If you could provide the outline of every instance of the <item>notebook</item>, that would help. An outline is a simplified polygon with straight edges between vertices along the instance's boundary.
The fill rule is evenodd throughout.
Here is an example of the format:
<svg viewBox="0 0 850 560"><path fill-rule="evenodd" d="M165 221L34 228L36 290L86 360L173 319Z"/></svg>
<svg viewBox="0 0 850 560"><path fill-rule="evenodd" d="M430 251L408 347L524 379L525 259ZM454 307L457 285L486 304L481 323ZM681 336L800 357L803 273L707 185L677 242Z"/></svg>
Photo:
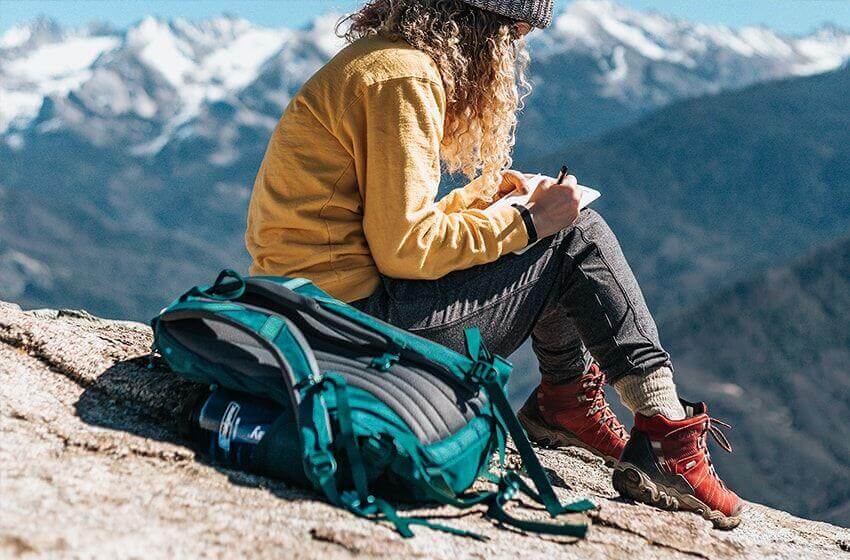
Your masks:
<svg viewBox="0 0 850 560"><path fill-rule="evenodd" d="M509 194L499 199L490 205L490 207L509 206L516 203L525 205L533 193L544 179L554 179L539 174L529 180L529 192L525 194ZM579 209L583 209L602 195L598 190L581 185L577 185L582 194ZM520 255L533 246L536 242L521 249L513 252Z"/></svg>

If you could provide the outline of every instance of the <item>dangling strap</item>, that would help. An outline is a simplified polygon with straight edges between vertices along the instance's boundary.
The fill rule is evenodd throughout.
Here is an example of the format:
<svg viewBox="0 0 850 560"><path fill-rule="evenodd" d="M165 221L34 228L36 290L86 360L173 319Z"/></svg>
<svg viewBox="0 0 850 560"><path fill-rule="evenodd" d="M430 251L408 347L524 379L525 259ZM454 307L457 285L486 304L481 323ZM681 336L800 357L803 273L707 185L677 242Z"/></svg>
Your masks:
<svg viewBox="0 0 850 560"><path fill-rule="evenodd" d="M297 415L302 447L302 460L305 473L314 485L322 489L327 498L336 505L342 505L336 485L335 478L338 466L335 458L330 448L333 436L331 429L327 406L324 401L322 381L321 377L312 375L304 380L309 385L295 388L302 391L301 400L298 407Z"/></svg>
<svg viewBox="0 0 850 560"><path fill-rule="evenodd" d="M344 506L349 510L357 515L377 521L385 520L391 523L403 537L408 538L415 536L409 526L415 525L423 526L436 530L452 534L471 538L482 541L489 540L486 536L473 532L433 522L423 518L409 517L402 517L392 505L381 499L370 495L370 501L365 504L359 502L354 493L343 493Z"/></svg>
<svg viewBox="0 0 850 560"><path fill-rule="evenodd" d="M522 480L515 472L509 472L502 479L499 490L491 502L487 513L489 517L523 530L543 534L574 536L580 538L585 537L587 530L587 523L574 524L570 523L552 523L522 519L517 518L507 513L504 507L520 490L534 499L536 495ZM561 513L570 512L582 512L597 507L587 499L561 507Z"/></svg>
<svg viewBox="0 0 850 560"><path fill-rule="evenodd" d="M534 499L537 503L542 503L542 498L514 471L506 473L505 477L511 484L515 483L519 491ZM584 499L564 505L561 509L562 513L577 513L590 510L595 509L596 505L588 499Z"/></svg>
<svg viewBox="0 0 850 560"><path fill-rule="evenodd" d="M530 488L516 472L508 472L503 476L495 481L499 486L497 491L483 491L464 496L457 496L449 491L440 492L439 487L429 481L430 487L436 494L436 499L442 503L463 509L482 504L488 505L487 516L501 522L518 528L522 530L544 534L561 535L584 537L587 530L587 523L554 523L540 522L517 518L507 513L505 506L518 492L522 492L537 502L542 504L539 494ZM561 513L577 513L595 509L596 505L586 499L561 507Z"/></svg>
<svg viewBox="0 0 850 560"><path fill-rule="evenodd" d="M337 422L339 429L336 435L336 441L344 449L349 462L357 497L361 503L366 503L370 497L367 486L368 482L365 467L354 434L351 412L345 380L339 375L331 372L326 372L319 384L319 387L326 385L333 388L335 396L337 412Z"/></svg>
<svg viewBox="0 0 850 560"><path fill-rule="evenodd" d="M583 511L596 507L587 500L574 504L563 506L558 499L551 484L511 406L500 381L500 358L491 354L483 344L480 333L477 328L468 328L465 330L467 350L471 359L476 361L470 376L484 387L490 400L506 426L520 454L524 468L534 483L538 492L533 492L528 486L522 483L530 497L543 504L552 518L566 512ZM515 479L508 478L504 489L500 493L502 497L493 502L494 513L500 517L508 516L502 509L503 503L507 501L506 495L514 493L521 488ZM582 534L587 529L585 524ZM579 531L575 528L570 531Z"/></svg>

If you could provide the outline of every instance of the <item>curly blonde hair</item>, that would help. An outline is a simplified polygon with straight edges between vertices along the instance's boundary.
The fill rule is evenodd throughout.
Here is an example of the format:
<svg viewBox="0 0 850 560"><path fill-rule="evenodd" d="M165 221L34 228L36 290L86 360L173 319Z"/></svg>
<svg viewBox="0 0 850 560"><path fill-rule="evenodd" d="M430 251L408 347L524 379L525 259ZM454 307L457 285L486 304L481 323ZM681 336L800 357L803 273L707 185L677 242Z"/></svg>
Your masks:
<svg viewBox="0 0 850 560"><path fill-rule="evenodd" d="M461 172L471 179L480 173L482 177L481 194L488 197L494 195L501 180L501 172L511 166L511 152L515 141L516 115L531 88L525 77L528 58L524 42L515 31L515 20L471 6L459 0L373 0L340 22L340 26L350 20L350 27L342 36L350 42L360 38L375 35L391 40L403 40L429 55L435 62L441 75L447 100L444 134L441 145L441 158L446 170L451 173Z"/></svg>

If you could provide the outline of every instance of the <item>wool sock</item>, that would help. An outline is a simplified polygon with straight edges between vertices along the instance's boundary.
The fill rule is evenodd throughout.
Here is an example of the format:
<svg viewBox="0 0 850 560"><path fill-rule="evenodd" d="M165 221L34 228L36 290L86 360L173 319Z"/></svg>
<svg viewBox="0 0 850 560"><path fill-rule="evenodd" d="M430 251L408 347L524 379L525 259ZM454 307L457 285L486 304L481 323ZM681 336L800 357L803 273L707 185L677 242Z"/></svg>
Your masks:
<svg viewBox="0 0 850 560"><path fill-rule="evenodd" d="M633 412L648 416L656 414L661 414L670 420L680 420L685 418L686 414L679 400L674 382L672 378L673 372L670 367L663 366L646 375L640 374L633 374L627 375L614 382L613 385L623 404Z"/></svg>

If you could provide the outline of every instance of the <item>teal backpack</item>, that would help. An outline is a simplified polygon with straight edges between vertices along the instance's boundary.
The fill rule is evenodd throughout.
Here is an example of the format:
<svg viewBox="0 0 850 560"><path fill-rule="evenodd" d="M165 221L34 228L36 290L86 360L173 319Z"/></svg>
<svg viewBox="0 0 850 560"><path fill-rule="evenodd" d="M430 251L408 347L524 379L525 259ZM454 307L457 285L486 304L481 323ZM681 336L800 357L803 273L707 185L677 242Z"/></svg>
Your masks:
<svg viewBox="0 0 850 560"><path fill-rule="evenodd" d="M389 522L405 537L413 536L410 525L419 525L479 539L484 537L423 519L400 516L386 499L437 502L464 508L480 504L487 505L487 516L526 531L584 537L587 525L519 519L508 514L504 505L520 491L542 505L553 518L563 513L585 511L596 507L586 500L562 506L508 402L505 387L512 365L486 349L476 328L466 330L467 356L378 320L326 294L304 278L244 277L225 269L212 286L195 286L153 318L154 348L176 374L192 381L271 399L284 410L263 435L252 458L250 470L320 490L330 502L360 516ZM504 465L506 436L510 435L536 490ZM470 492L470 487L481 476L497 484L497 490ZM493 456L498 457L499 475L490 472Z"/></svg>

